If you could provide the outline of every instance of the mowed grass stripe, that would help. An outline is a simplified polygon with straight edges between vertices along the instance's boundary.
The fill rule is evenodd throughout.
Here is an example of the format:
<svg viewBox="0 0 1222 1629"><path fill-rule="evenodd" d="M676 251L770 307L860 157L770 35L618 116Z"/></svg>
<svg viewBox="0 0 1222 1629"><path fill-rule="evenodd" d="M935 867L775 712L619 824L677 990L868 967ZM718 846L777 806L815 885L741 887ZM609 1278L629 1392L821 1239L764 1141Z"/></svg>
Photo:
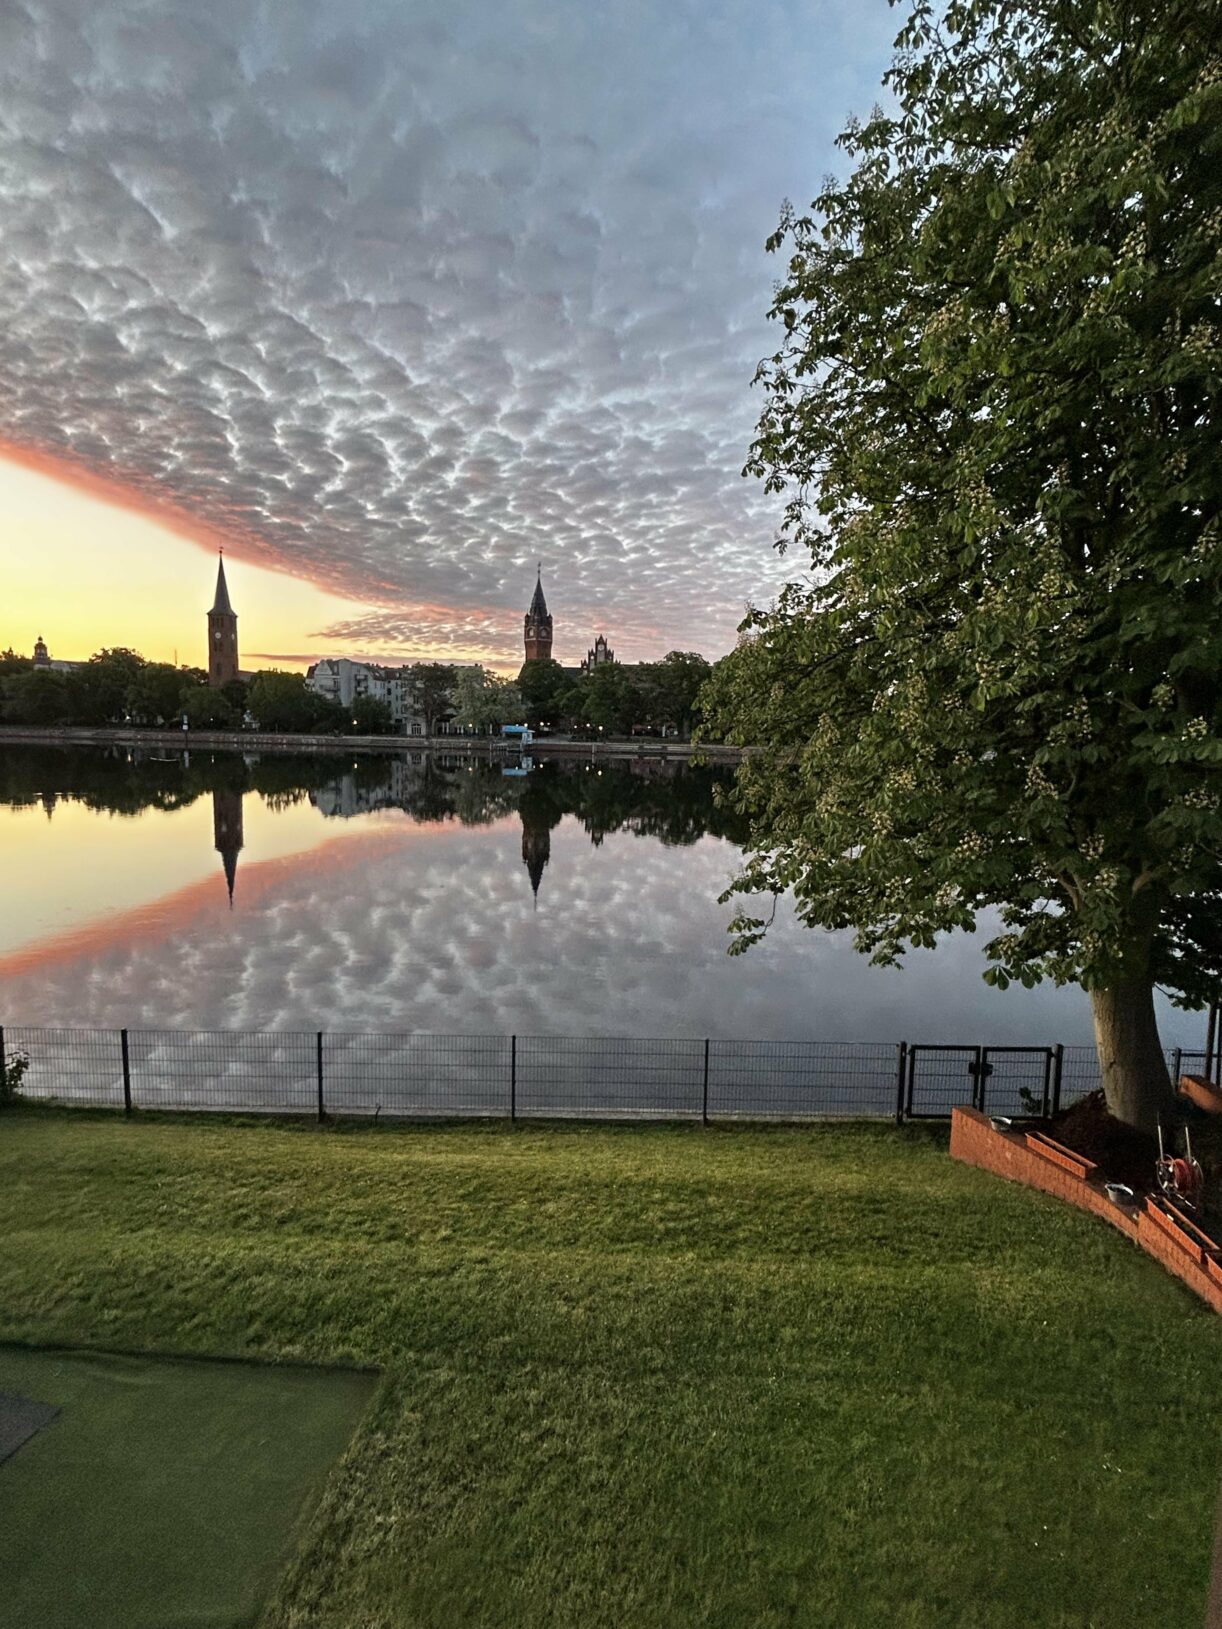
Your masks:
<svg viewBox="0 0 1222 1629"><path fill-rule="evenodd" d="M265 1618L267 1626L586 1625L1145 1624L1154 1612L1201 1620L1217 1480L1219 1323L1175 1282L1099 1223L947 1160L939 1131L844 1125L804 1128L483 1126L376 1130L17 1114L0 1123L0 1336L159 1350L380 1364L389 1381Z"/></svg>

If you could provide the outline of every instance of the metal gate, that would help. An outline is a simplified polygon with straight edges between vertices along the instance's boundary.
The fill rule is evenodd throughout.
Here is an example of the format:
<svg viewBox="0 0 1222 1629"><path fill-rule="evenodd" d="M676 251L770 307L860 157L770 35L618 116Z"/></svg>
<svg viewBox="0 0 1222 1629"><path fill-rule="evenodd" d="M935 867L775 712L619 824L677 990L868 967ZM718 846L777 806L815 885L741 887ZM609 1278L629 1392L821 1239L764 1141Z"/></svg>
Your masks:
<svg viewBox="0 0 1222 1629"><path fill-rule="evenodd" d="M946 1118L954 1107L967 1106L1005 1115L1046 1117L1058 1107L1063 1048L913 1044L907 1050L904 1114L906 1118Z"/></svg>

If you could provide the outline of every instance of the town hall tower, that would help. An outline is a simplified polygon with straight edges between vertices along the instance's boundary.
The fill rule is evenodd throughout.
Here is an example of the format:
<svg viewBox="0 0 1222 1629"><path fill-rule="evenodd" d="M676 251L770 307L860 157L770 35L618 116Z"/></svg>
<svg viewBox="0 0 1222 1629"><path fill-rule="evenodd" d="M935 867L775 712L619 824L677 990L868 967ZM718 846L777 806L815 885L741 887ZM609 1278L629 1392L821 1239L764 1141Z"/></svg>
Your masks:
<svg viewBox="0 0 1222 1629"><path fill-rule="evenodd" d="M536 587L524 622L525 661L546 660L551 659L553 628L553 619L548 610L541 584L541 565L537 573Z"/></svg>

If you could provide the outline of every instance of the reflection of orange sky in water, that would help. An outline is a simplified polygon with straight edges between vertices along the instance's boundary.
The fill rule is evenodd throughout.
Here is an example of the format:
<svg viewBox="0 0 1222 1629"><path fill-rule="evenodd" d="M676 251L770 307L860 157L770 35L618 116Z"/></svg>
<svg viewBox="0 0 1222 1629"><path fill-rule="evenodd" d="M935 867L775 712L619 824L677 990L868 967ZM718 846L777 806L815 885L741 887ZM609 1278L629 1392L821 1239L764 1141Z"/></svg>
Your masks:
<svg viewBox="0 0 1222 1629"><path fill-rule="evenodd" d="M38 940L0 958L0 980L21 977L39 969L90 960L117 949L125 950L174 936L224 933L226 923L231 920L222 855L213 853L214 873L148 902ZM239 915L287 890L295 881L343 874L419 841L451 837L464 829L451 821L416 822L396 811L377 811L363 817L361 827L333 834L304 852L260 860L238 858L234 913ZM518 829L518 816L508 815L480 826L484 832Z"/></svg>
<svg viewBox="0 0 1222 1629"><path fill-rule="evenodd" d="M181 888L153 902L47 938L0 958L0 978L18 977L47 966L92 958L112 950L155 942L170 935L215 931L229 915L221 857L217 854L215 875ZM405 830L368 829L332 837L305 853L239 864L236 894L244 909L277 892L298 877L338 874L402 846ZM439 831L440 825L413 828L413 834Z"/></svg>

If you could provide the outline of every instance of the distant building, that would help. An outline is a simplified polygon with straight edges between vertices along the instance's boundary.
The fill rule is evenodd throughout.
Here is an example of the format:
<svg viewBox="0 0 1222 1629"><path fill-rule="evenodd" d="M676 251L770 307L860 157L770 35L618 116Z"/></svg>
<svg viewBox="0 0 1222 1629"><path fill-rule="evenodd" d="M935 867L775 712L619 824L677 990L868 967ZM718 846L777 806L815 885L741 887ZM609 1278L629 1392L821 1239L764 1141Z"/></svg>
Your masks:
<svg viewBox="0 0 1222 1629"><path fill-rule="evenodd" d="M363 663L342 657L322 659L308 668L305 679L308 689L349 709L359 698L368 697L385 702L389 708L395 732L415 736L428 734L428 722L422 708L423 683L413 666L394 668L371 663ZM443 733L453 713L444 713L440 721Z"/></svg>
<svg viewBox="0 0 1222 1629"><path fill-rule="evenodd" d="M70 673L85 665L80 662L50 658L47 645L40 633L35 643L32 664L34 668L62 673Z"/></svg>
<svg viewBox="0 0 1222 1629"><path fill-rule="evenodd" d="M530 606L525 616L524 633L525 661L551 660L553 637L553 617L549 614L541 583L541 564L538 569L536 585Z"/></svg>
<svg viewBox="0 0 1222 1629"><path fill-rule="evenodd" d="M306 680L309 689L349 709L358 698L369 696L389 701L386 682L390 670L345 658L321 659L307 669Z"/></svg>
<svg viewBox="0 0 1222 1629"><path fill-rule="evenodd" d="M613 651L609 646L605 636L600 634L596 639L594 646L588 651L587 656L582 664L582 671L588 672L599 666L615 663L616 659Z"/></svg>
<svg viewBox="0 0 1222 1629"><path fill-rule="evenodd" d="M208 681L211 687L218 688L239 679L237 616L231 605L225 577L222 552L219 562L214 605L208 613Z"/></svg>

